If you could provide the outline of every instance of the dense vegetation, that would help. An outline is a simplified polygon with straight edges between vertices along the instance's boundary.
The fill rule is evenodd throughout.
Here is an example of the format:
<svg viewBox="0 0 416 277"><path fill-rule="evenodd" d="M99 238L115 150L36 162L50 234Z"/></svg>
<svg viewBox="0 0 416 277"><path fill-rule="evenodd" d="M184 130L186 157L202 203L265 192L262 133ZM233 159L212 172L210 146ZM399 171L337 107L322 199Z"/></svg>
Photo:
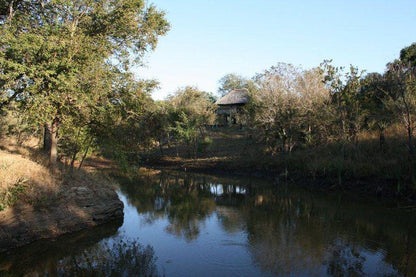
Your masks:
<svg viewBox="0 0 416 277"><path fill-rule="evenodd" d="M315 68L305 70L287 63L280 63L250 78L245 78L235 74L228 74L220 80L219 94L224 95L235 88L246 88L249 92L250 101L244 108L243 112L237 115L240 129L235 137L227 128L213 128L212 124L218 123L213 116L208 116L213 110L208 101L213 101L208 93L198 92L203 98L196 98L196 88L187 88L178 91L166 100L158 104L162 105L164 113L163 121L158 121L158 134L163 134L155 140L162 156L179 156L185 158L202 158L193 163L206 163L208 157L220 169L239 171L256 170L272 172L276 175L286 175L294 174L303 178L324 179L342 187L352 179L357 184L364 182L362 190L369 190L365 186L371 182L372 191L392 193L403 195L413 195L416 187L415 174L415 165L414 134L416 110L416 75L414 57L416 43L401 50L399 59L388 63L384 73L366 73L353 66L346 68L333 66L328 59ZM223 157L225 147L229 147L228 162L223 160L219 163L215 158ZM223 143L226 136L231 141ZM218 132L223 132L222 137L218 138Z"/></svg>
<svg viewBox="0 0 416 277"><path fill-rule="evenodd" d="M298 176L325 179L331 183L343 187L352 180L357 184L364 184L362 189L367 190L366 185L372 182L371 191L409 195L415 194L415 181L414 118L416 114L416 75L414 59L415 44L401 50L399 59L388 63L384 73L366 73L353 66L348 68L334 67L329 59L315 68L307 70L284 63L280 63L250 78L244 78L235 74L228 74L220 80L219 94L223 95L236 88L246 88L249 92L250 100L243 112L237 115L240 125L239 140L228 133L229 162L211 159L220 169L243 171L252 169L271 172L278 175L294 174ZM207 116L192 120L187 120L198 114L194 108L199 107L199 113L206 113L210 111L207 105L197 104L200 100L187 101L195 93L195 89L186 88L177 92L163 103L167 114L164 121L159 127L165 130L165 134L157 139L161 155L180 156L184 158L202 158L194 162L206 163L206 158L218 158L224 154L220 148L224 148L224 141L216 143L217 133L223 131L223 136L218 141L227 136L227 129L200 128L214 124L213 117ZM182 109L187 111L186 117L171 116ZM193 139L185 139L184 133L193 133ZM172 149L171 144L175 145L176 152L165 153ZM241 135L245 137L245 142L241 142ZM183 147L178 152L178 145ZM205 93L207 101L210 96Z"/></svg>
<svg viewBox="0 0 416 277"><path fill-rule="evenodd" d="M158 37L170 30L162 12L140 0L104 1L7 1L0 1L0 87L1 135L16 135L19 144L29 137L37 137L44 150L49 153L51 168L59 160L72 168L78 163L79 168L90 153L99 153L118 161L123 168L139 163L144 152L157 148L162 156L167 148L175 148L177 156L197 158L212 142L206 127L216 125L215 96L191 86L179 89L163 101L153 101L149 94L159 85L154 80L135 80L130 70L135 65L140 65L145 54L155 49ZM366 73L353 66L346 69L333 66L329 60L314 68L306 70L282 62L247 79L230 73L220 80L219 94L224 95L232 89L245 88L249 91L250 102L238 116L238 121L243 124L245 134L262 147L262 155L275 158L274 166L284 164L285 170L299 170L311 176L338 177L340 185L345 177L370 177L378 176L394 180L398 191L416 189L414 136L416 109L416 43L400 50L400 59L388 63L384 73Z"/></svg>
<svg viewBox="0 0 416 277"><path fill-rule="evenodd" d="M1 93L0 108L4 114L3 119L14 112L20 120L11 129L17 133L25 132L44 133L44 147L50 154L50 165L55 166L59 154L71 158L71 165L80 153L83 158L100 141L117 139L112 132L102 133L112 125L122 130L133 121L138 122L148 97L147 91L156 85L153 81L135 81L130 71L131 66L140 63L144 54L155 48L159 36L164 35L170 27L164 17L164 13L140 0L104 1L86 1L0 1L0 83Z"/></svg>

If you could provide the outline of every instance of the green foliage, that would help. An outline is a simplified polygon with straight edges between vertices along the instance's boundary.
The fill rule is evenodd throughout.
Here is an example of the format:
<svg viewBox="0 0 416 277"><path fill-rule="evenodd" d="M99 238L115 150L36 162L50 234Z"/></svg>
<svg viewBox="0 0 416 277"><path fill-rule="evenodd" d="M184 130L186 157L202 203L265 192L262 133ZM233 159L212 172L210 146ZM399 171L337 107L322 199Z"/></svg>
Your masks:
<svg viewBox="0 0 416 277"><path fill-rule="evenodd" d="M70 158L70 163L72 168L74 166L74 162L78 160L82 163L87 156L96 148L96 143L95 138L92 134L91 130L86 126L80 126L67 124L61 127L60 148L62 156L63 155Z"/></svg>
<svg viewBox="0 0 416 277"><path fill-rule="evenodd" d="M360 82L363 71L359 72L357 68L351 65L349 71L343 74L343 68L340 68L332 66L329 61L325 61L322 65L325 76L325 80L330 90L331 96L331 100L336 112L335 119L337 122L336 124L339 128L339 137L345 141L357 143L357 135L361 128L364 117L363 110L361 106L361 82Z"/></svg>
<svg viewBox="0 0 416 277"><path fill-rule="evenodd" d="M18 180L18 181L14 186L10 187L7 189L0 192L0 211L2 211L9 207L13 206L20 198L21 195L25 192L28 187L27 180L22 178Z"/></svg>
<svg viewBox="0 0 416 277"><path fill-rule="evenodd" d="M361 105L365 115L366 115L365 121L370 127L376 125L380 130L384 130L388 126L389 126L393 119L393 116L390 110L386 108L385 102L389 96L384 92L386 88L386 83L383 75L376 73L368 73L361 81Z"/></svg>
<svg viewBox="0 0 416 277"><path fill-rule="evenodd" d="M167 127L169 131L177 141L186 143L188 150L188 155L196 157L198 154L198 140L204 137L204 129L206 125L213 123L215 119L214 106L211 95L205 92L200 91L193 87L188 87L179 90L173 95L169 96L168 100L169 106L169 122Z"/></svg>
<svg viewBox="0 0 416 277"><path fill-rule="evenodd" d="M37 125L30 121L27 115L21 113L21 111L12 105L7 111L3 111L3 115L0 119L1 129L0 134L7 136L14 136L18 145L21 145L25 141L31 136L37 135L38 131L38 125Z"/></svg>
<svg viewBox="0 0 416 277"><path fill-rule="evenodd" d="M384 103L397 119L401 121L409 132L412 134L415 127L414 117L416 116L416 67L412 67L410 64L406 64L399 62L388 63L388 69L384 76L386 85L383 91L386 95Z"/></svg>
<svg viewBox="0 0 416 277"><path fill-rule="evenodd" d="M198 151L201 152L205 152L211 148L213 144L213 139L209 137L205 137L200 141L199 142L198 147Z"/></svg>
<svg viewBox="0 0 416 277"><path fill-rule="evenodd" d="M86 1L2 1L7 8L0 11L0 110L13 101L18 103L23 112L31 121L42 125L46 123L58 123L53 131L55 138L59 129L61 137L67 137L65 144L71 143L68 134L61 133L74 127L83 128L88 125L98 125L96 121L103 109L120 102L132 81L128 72L132 65L139 64L144 54L156 47L158 37L168 32L169 26L164 17L164 13L159 11L152 5L147 5L141 0L103 1Z"/></svg>
<svg viewBox="0 0 416 277"><path fill-rule="evenodd" d="M196 140L198 136L198 125L197 118L192 119L187 116L184 111L181 111L179 115L179 119L175 122L175 126L172 129L176 132L177 136L179 139L184 141L188 144L195 143Z"/></svg>
<svg viewBox="0 0 416 277"><path fill-rule="evenodd" d="M224 76L219 80L219 84L220 84L218 91L221 97L222 96L223 96L230 92L231 90L236 89L243 89L243 88L247 89L251 91L255 88L255 84L252 80L244 78L244 77L232 73Z"/></svg>
<svg viewBox="0 0 416 277"><path fill-rule="evenodd" d="M400 51L400 60L405 63L409 63L413 66L416 66L416 43L414 43L409 46L404 48Z"/></svg>
<svg viewBox="0 0 416 277"><path fill-rule="evenodd" d="M143 81L134 86L124 88L122 94L118 95L116 99L107 103L100 110L93 122L92 129L92 134L97 140L98 148L107 156L116 160L125 169L140 161L139 152L151 147L157 133L153 133L159 123L157 120L157 106L150 97L148 93L157 83Z"/></svg>

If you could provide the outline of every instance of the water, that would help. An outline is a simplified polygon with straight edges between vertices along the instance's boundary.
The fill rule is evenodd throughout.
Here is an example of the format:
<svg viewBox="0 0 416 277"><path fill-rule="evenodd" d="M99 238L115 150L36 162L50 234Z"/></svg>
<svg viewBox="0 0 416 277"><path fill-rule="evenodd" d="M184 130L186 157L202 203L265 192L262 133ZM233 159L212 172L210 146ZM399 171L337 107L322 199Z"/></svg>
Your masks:
<svg viewBox="0 0 416 277"><path fill-rule="evenodd" d="M416 276L416 212L393 208L394 205L366 199L356 199L335 193L311 191L291 185L275 184L265 180L199 175L166 172L158 175L140 176L133 180L120 180L119 195L125 205L124 221L116 222L90 230L66 236L53 241L41 241L0 256L0 276L156 276L160 275L171 276Z"/></svg>

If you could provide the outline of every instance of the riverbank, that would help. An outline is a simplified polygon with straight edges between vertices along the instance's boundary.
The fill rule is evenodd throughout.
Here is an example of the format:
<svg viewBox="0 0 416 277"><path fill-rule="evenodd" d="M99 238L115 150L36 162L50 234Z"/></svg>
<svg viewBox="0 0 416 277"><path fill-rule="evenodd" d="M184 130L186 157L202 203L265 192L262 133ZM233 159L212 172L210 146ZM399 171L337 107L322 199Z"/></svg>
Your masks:
<svg viewBox="0 0 416 277"><path fill-rule="evenodd" d="M200 150L196 158L187 155L186 147L182 145L171 147L165 146L162 153L156 149L144 159L146 166L158 169L164 168L176 170L189 171L205 173L215 173L268 178L274 183L291 182L324 190L336 190L359 195L385 198L397 200L404 202L416 202L415 188L409 175L409 166L406 157L407 153L403 143L397 136L397 129L386 133L386 139L384 147L380 150L377 134L362 134L358 145L343 145L339 143L328 144L306 149L296 149L290 153L279 153L273 154L267 151L266 146L256 141L243 130L233 129L220 129L207 132L207 137L211 139L211 144Z"/></svg>
<svg viewBox="0 0 416 277"><path fill-rule="evenodd" d="M416 200L412 194L398 194L393 185L396 180L388 180L380 178L344 179L340 182L337 178L318 176L310 176L300 172L292 172L285 174L284 169L263 167L258 165L242 164L241 161L235 161L219 159L195 159L169 158L166 157L146 164L144 167L161 170L171 170L197 173L220 174L270 179L273 184L278 185L284 183L294 183L319 190L330 191L340 191L363 196L378 197L388 199L396 199L403 202L409 202L416 203Z"/></svg>
<svg viewBox="0 0 416 277"><path fill-rule="evenodd" d="M88 172L80 170L70 173L58 169L53 173L40 163L33 161L37 155L35 150L22 148L3 148L0 152L0 252L27 244L42 239L54 238L61 235L85 229L118 219L123 218L123 205L115 191L112 182L96 172Z"/></svg>

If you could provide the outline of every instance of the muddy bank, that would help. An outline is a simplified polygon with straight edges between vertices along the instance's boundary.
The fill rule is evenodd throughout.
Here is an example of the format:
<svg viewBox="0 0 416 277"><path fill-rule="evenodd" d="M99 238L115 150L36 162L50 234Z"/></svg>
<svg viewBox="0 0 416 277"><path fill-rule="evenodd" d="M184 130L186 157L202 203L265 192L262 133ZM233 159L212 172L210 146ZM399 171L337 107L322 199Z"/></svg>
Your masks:
<svg viewBox="0 0 416 277"><path fill-rule="evenodd" d="M72 186L58 194L56 199L52 204L45 207L39 207L22 203L18 203L14 206L0 213L0 252L27 244L42 239L53 238L64 234L81 230L95 226L118 219L123 218L123 204L119 199L113 188L104 186Z"/></svg>

